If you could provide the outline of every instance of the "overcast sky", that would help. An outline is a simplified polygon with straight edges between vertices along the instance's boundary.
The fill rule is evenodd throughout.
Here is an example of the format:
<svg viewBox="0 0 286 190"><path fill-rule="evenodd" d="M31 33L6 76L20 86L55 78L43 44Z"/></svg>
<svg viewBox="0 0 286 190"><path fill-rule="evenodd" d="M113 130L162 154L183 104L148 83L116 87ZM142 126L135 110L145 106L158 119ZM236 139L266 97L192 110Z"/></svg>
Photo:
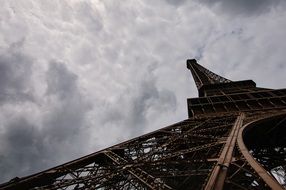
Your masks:
<svg viewBox="0 0 286 190"><path fill-rule="evenodd" d="M190 73L186 68L186 58L196 58L200 64L221 75L232 80L253 79L260 87L279 88L285 87L286 71L285 63L286 55L286 3L281 0L163 0L151 1L127 0L123 1L113 0L1 0L0 14L0 182L37 172L109 146L187 118L186 98L197 96L197 91Z"/></svg>

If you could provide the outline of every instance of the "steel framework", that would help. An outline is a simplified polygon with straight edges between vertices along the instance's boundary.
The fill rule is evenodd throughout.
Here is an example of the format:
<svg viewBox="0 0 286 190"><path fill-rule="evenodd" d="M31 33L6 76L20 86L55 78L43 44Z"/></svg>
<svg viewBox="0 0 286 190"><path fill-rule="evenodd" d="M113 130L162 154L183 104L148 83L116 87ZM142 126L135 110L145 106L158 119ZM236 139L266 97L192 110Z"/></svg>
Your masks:
<svg viewBox="0 0 286 190"><path fill-rule="evenodd" d="M15 178L8 182L0 185L0 189L32 189L36 190L53 189L180 189L204 189L208 190L233 189L273 189L281 190L286 188L286 181L286 89L275 90L256 87L255 83L251 80L233 82L214 73L201 66L194 60L187 60L187 66L191 72L198 88L199 97L187 99L189 118L183 121L105 149L67 163L27 177Z"/></svg>

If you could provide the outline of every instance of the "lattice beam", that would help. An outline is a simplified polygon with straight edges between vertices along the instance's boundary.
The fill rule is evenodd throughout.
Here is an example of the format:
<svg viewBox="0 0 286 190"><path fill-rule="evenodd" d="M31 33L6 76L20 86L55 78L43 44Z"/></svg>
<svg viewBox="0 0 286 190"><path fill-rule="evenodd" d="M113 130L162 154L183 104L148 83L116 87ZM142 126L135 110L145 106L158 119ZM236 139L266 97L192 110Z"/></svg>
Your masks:
<svg viewBox="0 0 286 190"><path fill-rule="evenodd" d="M194 79L196 85L199 90L203 85L213 84L226 83L232 82L232 81L221 76L216 74L200 65L199 65L195 59L189 59L191 60L187 60L187 67L191 72Z"/></svg>

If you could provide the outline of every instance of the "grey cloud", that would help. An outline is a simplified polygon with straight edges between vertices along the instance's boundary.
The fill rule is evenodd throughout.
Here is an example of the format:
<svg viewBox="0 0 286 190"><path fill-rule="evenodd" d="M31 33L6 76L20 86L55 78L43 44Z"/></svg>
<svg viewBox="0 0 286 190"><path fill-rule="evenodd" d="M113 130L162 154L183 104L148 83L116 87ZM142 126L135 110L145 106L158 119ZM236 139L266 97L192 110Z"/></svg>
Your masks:
<svg viewBox="0 0 286 190"><path fill-rule="evenodd" d="M0 95L0 103L9 102L21 101L25 100L27 101L33 99L32 94L32 89L29 85L31 78L33 60L29 56L25 55L20 51L21 47L20 48L21 44L15 43L17 44L12 44L9 48L5 50L0 53L0 88L1 86Z"/></svg>
<svg viewBox="0 0 286 190"><path fill-rule="evenodd" d="M47 164L43 158L48 157L45 146L42 141L42 135L35 125L29 122L26 118L18 117L5 126L5 135L1 135L1 140L0 140L2 148L0 159L1 180L7 180L12 177L11 174L20 176L31 172L35 172L37 169L44 169L44 166Z"/></svg>
<svg viewBox="0 0 286 190"><path fill-rule="evenodd" d="M70 158L81 156L84 149L74 148L71 144L80 144L86 134L84 129L85 127L85 117L90 108L89 104L81 94L78 88L77 77L73 72L69 71L64 63L54 61L49 64L48 72L46 72L47 84L47 92L43 98L47 100L42 101L40 105L30 102L39 112L36 124L31 117L24 112L27 107L19 107L19 113L13 113L13 116L4 122L2 121L4 130L0 136L1 147L0 151L0 169L5 175L0 176L0 181L11 179L15 174L20 177L37 171L42 170L65 161L68 154ZM21 85L21 81L15 80L16 85ZM5 114L5 109L2 109L0 114ZM31 82L26 85L32 85Z"/></svg>
<svg viewBox="0 0 286 190"><path fill-rule="evenodd" d="M267 12L271 10L271 8L278 6L278 5L283 3L286 4L281 0L202 0L197 2L210 6L211 9L218 9L218 13L220 14L227 13L233 15L258 15Z"/></svg>
<svg viewBox="0 0 286 190"><path fill-rule="evenodd" d="M131 107L129 111L129 118L127 126L130 126L131 134L134 133L139 133L143 130L143 126L147 124L147 122L146 113L151 106L152 106L152 102L153 102L159 99L159 93L152 80L148 79L139 84L140 88L138 92L137 96L135 96L132 102Z"/></svg>
<svg viewBox="0 0 286 190"><path fill-rule="evenodd" d="M57 143L64 143L81 137L81 129L85 127L85 116L87 112L92 108L81 94L77 82L77 76L73 72L69 71L64 63L54 61L49 64L49 68L47 72L47 93L48 97L50 96L52 102L54 102L55 106L48 114L44 116L44 124L45 128L43 130L49 134L48 141L55 146L57 146Z"/></svg>
<svg viewBox="0 0 286 190"><path fill-rule="evenodd" d="M142 127L147 124L146 121L149 122L148 118L147 117L148 112L152 109L156 109L155 113L160 112L167 112L176 108L176 97L174 93L165 89L161 90L158 89L154 80L146 79L140 84L140 89L138 92L138 96L135 97L132 103L132 107L130 111L131 113L130 117L131 119L129 126L134 126L134 130L138 130L138 126Z"/></svg>
<svg viewBox="0 0 286 190"><path fill-rule="evenodd" d="M133 92L130 94L125 94L121 95L119 99L117 104L109 107L103 117L101 122L106 126L106 123L118 125L118 127L126 128L125 133L127 133L129 137L139 136L137 135L144 133L146 126L152 125L152 122L158 117L160 117L160 114L165 114L176 110L177 104L175 93L170 91L166 89L159 89L156 83L157 80L152 73L146 73L144 79L138 84L134 84L131 89L128 89L127 92ZM154 68L149 67L148 71L150 72Z"/></svg>
<svg viewBox="0 0 286 190"><path fill-rule="evenodd" d="M47 72L47 91L46 91L48 95L50 95L55 94L59 96L59 98L63 100L67 98L72 97L75 92L77 92L77 88L76 84L77 76L66 68L65 64L60 62L53 61L49 64L49 68Z"/></svg>
<svg viewBox="0 0 286 190"><path fill-rule="evenodd" d="M183 4L186 0L166 0L166 2L172 5L178 6Z"/></svg>
<svg viewBox="0 0 286 190"><path fill-rule="evenodd" d="M92 7L92 3L84 2L79 2L77 8L77 17L76 17L81 23L83 22L85 27L86 27L88 32L90 32L94 35L103 28L103 26L102 19L98 13L98 10L94 10Z"/></svg>

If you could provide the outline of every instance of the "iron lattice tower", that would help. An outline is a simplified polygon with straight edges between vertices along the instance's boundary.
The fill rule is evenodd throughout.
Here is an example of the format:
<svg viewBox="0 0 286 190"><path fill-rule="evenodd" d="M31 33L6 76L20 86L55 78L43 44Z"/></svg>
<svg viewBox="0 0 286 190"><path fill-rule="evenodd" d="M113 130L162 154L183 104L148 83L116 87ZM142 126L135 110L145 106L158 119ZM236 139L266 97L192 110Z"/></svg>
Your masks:
<svg viewBox="0 0 286 190"><path fill-rule="evenodd" d="M116 145L64 164L30 176L19 178L15 178L8 182L0 185L0 189L35 189L157 189L204 189L209 190L230 189L271 189L280 190L285 189L286 179L285 175L286 171L286 89L276 90L256 87L255 83L251 80L236 81L234 82L220 76L199 65L195 60L187 60L187 68L191 71L199 93L199 98L191 98L187 100L189 118L185 120L153 132Z"/></svg>

